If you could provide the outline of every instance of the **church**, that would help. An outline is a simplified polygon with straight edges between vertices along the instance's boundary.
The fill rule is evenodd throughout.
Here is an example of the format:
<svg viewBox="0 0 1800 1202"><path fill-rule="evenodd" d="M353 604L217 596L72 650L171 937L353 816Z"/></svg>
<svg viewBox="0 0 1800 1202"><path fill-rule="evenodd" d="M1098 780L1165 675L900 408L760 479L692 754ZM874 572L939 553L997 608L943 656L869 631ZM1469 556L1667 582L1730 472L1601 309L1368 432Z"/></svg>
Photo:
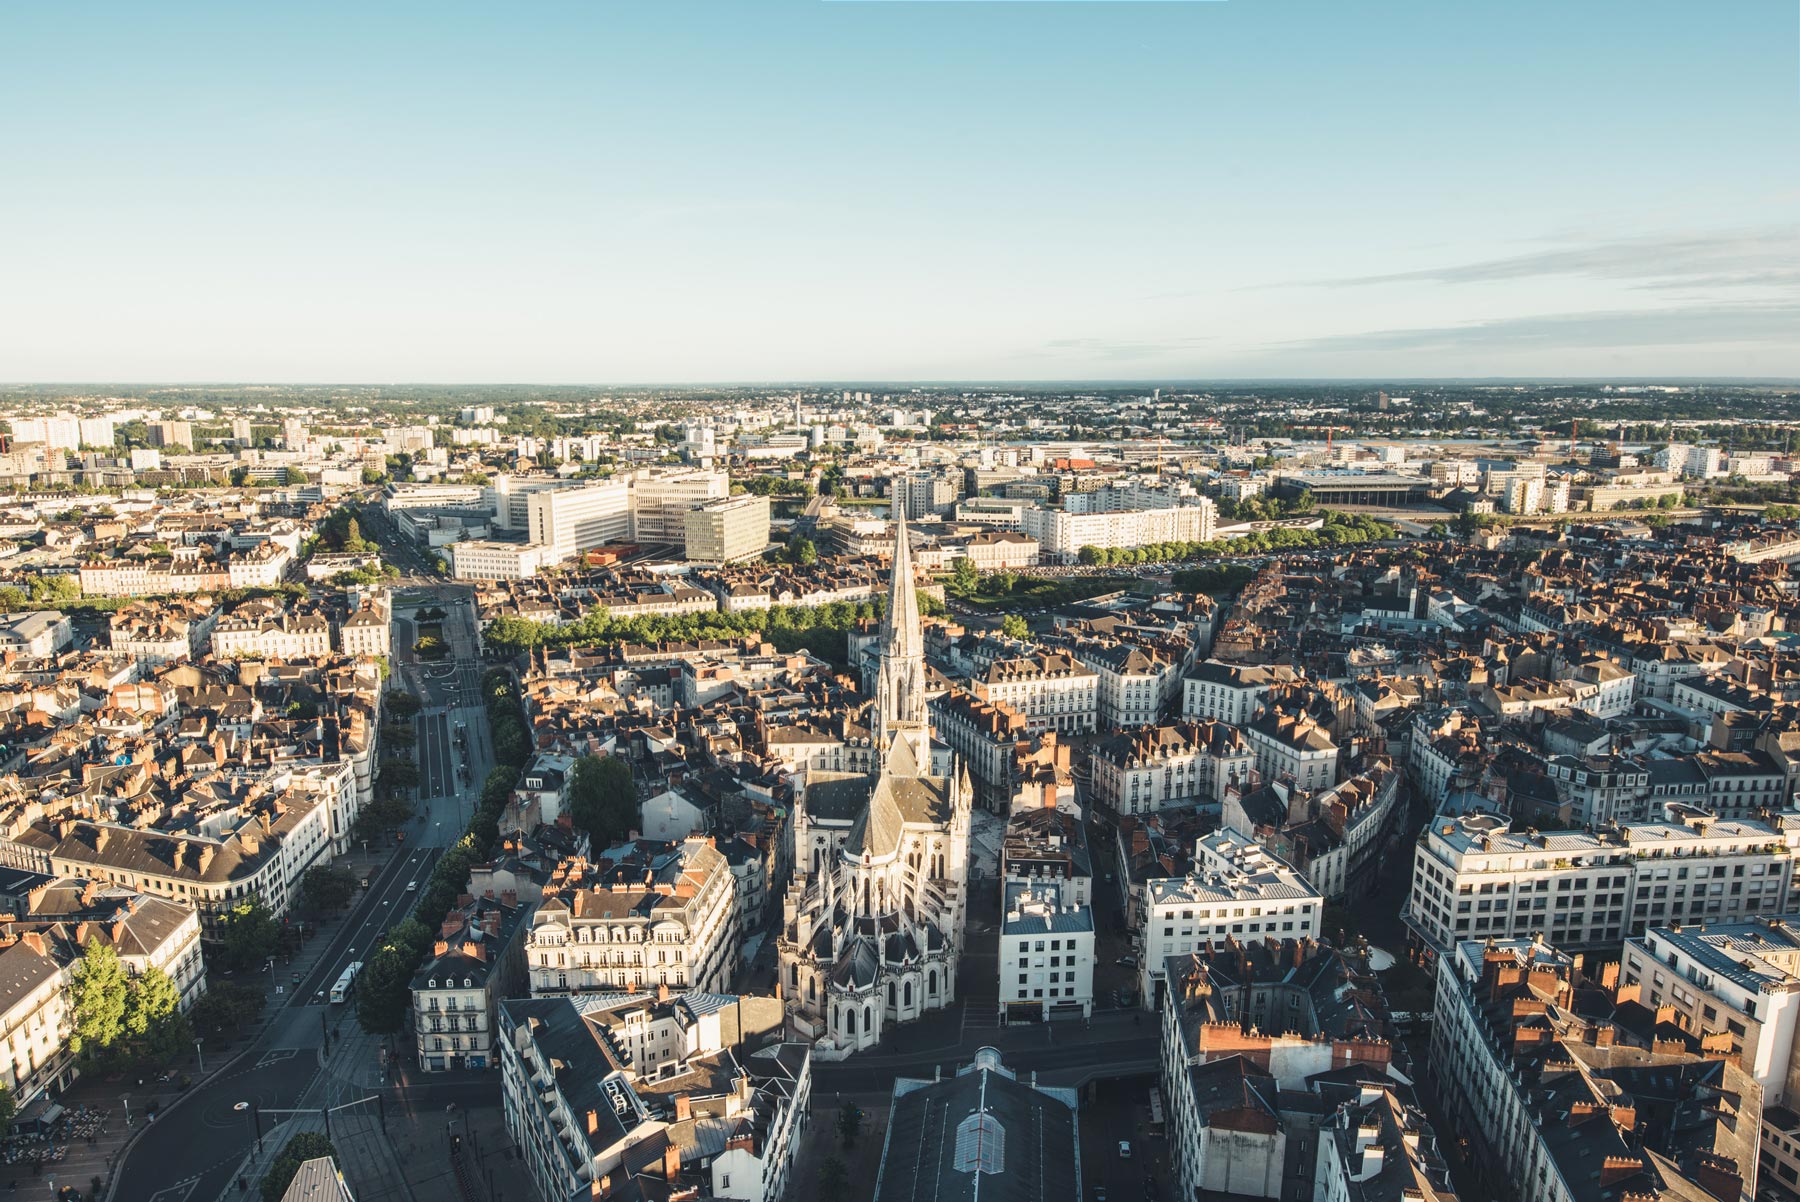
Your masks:
<svg viewBox="0 0 1800 1202"><path fill-rule="evenodd" d="M886 1028L952 1003L965 916L972 790L966 768L952 775L933 775L923 633L904 515L898 525L887 609L881 633L872 734L877 759L874 773L807 771L796 803L794 880L785 899L779 980L793 1036L812 1039L820 1054L847 1053L876 1046Z"/></svg>

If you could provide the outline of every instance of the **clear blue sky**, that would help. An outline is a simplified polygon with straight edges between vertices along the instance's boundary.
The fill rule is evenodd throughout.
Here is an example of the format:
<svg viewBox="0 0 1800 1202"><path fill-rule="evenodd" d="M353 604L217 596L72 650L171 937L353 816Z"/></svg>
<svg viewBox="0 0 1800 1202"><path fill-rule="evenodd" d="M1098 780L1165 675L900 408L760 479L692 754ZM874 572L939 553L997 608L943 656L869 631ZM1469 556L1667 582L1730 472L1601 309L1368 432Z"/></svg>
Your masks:
<svg viewBox="0 0 1800 1202"><path fill-rule="evenodd" d="M730 380L1159 378L1235 376L1800 375L1800 5L1795 1L1243 0L1149 3L796 2L792 3L105 3L0 5L0 379L655 382Z"/></svg>

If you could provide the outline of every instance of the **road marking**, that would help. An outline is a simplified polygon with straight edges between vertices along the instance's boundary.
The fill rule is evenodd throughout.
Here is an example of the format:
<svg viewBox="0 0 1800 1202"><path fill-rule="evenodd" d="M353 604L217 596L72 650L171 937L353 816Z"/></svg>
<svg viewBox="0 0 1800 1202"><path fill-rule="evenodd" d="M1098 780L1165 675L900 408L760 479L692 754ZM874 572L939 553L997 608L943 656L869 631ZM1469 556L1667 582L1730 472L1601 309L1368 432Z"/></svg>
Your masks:
<svg viewBox="0 0 1800 1202"><path fill-rule="evenodd" d="M200 1180L199 1176L193 1176L162 1189L151 1195L147 1202L183 1202L190 1197L198 1186Z"/></svg>
<svg viewBox="0 0 1800 1202"><path fill-rule="evenodd" d="M294 1058L302 1050L293 1048L276 1048L265 1052L255 1065L258 1070L286 1060Z"/></svg>

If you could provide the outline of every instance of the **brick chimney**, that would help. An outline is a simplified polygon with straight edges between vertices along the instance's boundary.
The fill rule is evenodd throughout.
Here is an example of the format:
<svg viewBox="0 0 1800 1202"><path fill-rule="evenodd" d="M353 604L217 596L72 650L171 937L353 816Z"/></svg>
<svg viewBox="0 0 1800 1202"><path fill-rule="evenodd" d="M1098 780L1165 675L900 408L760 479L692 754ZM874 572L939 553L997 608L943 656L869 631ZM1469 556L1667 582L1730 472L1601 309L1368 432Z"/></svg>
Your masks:
<svg viewBox="0 0 1800 1202"><path fill-rule="evenodd" d="M675 1117L677 1121L686 1121L692 1118L691 1107L691 1096L685 1092L674 1096Z"/></svg>
<svg viewBox="0 0 1800 1202"><path fill-rule="evenodd" d="M681 1166L680 1149L671 1141L665 1147L663 1157L663 1175L666 1182L673 1184L679 1179Z"/></svg>
<svg viewBox="0 0 1800 1202"><path fill-rule="evenodd" d="M449 944L444 940L441 939L434 942L433 949L433 957L440 957L446 954L449 949Z"/></svg>
<svg viewBox="0 0 1800 1202"><path fill-rule="evenodd" d="M1710 1194L1724 1202L1736 1202L1741 1196L1744 1184L1742 1176L1731 1161L1721 1156L1704 1154L1694 1164L1693 1172L1694 1180Z"/></svg>
<svg viewBox="0 0 1800 1202"><path fill-rule="evenodd" d="M598 1126L598 1111L590 1108L586 1113L586 1130L589 1135L597 1134Z"/></svg>
<svg viewBox="0 0 1800 1202"><path fill-rule="evenodd" d="M666 983L659 983L657 989L657 1001L664 1002L668 1001L670 996L669 989Z"/></svg>
<svg viewBox="0 0 1800 1202"><path fill-rule="evenodd" d="M1602 1189L1628 1179L1643 1171L1643 1164L1639 1158L1628 1156L1607 1156L1603 1162L1600 1185Z"/></svg>
<svg viewBox="0 0 1800 1202"><path fill-rule="evenodd" d="M603 1198L611 1194L611 1174L603 1174L592 1182L590 1197L595 1198Z"/></svg>
<svg viewBox="0 0 1800 1202"><path fill-rule="evenodd" d="M462 953L472 959L479 961L485 961L485 950L483 944L474 940L466 940L462 945Z"/></svg>
<svg viewBox="0 0 1800 1202"><path fill-rule="evenodd" d="M37 955L46 955L46 948L41 934L35 930L23 934L21 941Z"/></svg>

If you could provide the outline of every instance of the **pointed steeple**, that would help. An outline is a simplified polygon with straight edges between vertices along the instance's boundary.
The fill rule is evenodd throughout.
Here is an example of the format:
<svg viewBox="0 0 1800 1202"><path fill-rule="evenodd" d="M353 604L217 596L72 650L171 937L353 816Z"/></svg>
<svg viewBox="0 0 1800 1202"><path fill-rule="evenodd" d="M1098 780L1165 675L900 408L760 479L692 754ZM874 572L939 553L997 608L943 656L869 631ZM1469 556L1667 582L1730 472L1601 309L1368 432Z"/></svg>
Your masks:
<svg viewBox="0 0 1800 1202"><path fill-rule="evenodd" d="M924 655L921 619L904 508L896 503L896 538L887 608L883 630L883 655Z"/></svg>
<svg viewBox="0 0 1800 1202"><path fill-rule="evenodd" d="M928 763L928 739L923 632L904 510L896 503L896 538L887 609L883 622L874 727L877 752L884 757L898 737L914 740L912 764Z"/></svg>

